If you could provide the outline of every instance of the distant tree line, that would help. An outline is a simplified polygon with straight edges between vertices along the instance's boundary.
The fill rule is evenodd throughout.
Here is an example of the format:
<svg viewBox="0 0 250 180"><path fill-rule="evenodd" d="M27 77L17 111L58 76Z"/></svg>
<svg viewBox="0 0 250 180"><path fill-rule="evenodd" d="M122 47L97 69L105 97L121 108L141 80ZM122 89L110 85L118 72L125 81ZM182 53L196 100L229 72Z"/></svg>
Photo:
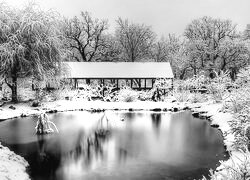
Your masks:
<svg viewBox="0 0 250 180"><path fill-rule="evenodd" d="M68 61L128 61L132 62L143 61L170 62L176 78L183 79L198 74L203 71L207 73L212 78L217 73L228 71L232 79L234 80L239 69L249 64L249 54L250 48L249 37L249 33L238 32L235 25L229 20L225 20L208 17L204 17L196 19L189 23L184 31L183 36L177 36L174 34L170 34L164 37L158 38L150 26L144 24L134 23L126 19L118 18L116 22L117 26L114 34L107 34L108 26L107 21L92 18L88 12L82 12L80 18L76 17L64 20L66 26L62 29L66 43L71 54Z"/></svg>
<svg viewBox="0 0 250 180"><path fill-rule="evenodd" d="M238 32L235 25L229 20L225 20L208 17L204 17L194 20L188 24L182 36L177 36L173 33L160 38L156 36L151 27L144 24L136 23L132 22L127 19L117 18L115 32L111 34L108 31L108 21L92 17L89 12L83 12L78 16L71 18L62 17L58 13L50 11L46 12L40 9L38 5L32 3L22 9L13 8L3 3L0 6L0 78L12 89L12 100L17 102L17 78L24 77L31 77L39 81L45 81L48 79L56 77L60 69L60 62L65 61L83 61L87 62L100 61L109 61L114 62L121 61L138 62L143 61L170 62L176 78L183 79L204 72L213 79L214 73L226 72L230 72L231 78L235 79L236 75L240 68L247 66L249 64L250 46L249 42L250 38L249 31L243 32Z"/></svg>

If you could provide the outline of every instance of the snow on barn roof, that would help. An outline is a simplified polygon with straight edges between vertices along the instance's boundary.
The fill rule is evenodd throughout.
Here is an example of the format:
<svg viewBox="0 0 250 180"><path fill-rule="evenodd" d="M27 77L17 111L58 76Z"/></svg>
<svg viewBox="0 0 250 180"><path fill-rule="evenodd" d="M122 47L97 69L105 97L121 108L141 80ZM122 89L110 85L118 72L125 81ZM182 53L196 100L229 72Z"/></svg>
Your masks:
<svg viewBox="0 0 250 180"><path fill-rule="evenodd" d="M67 72L67 78L121 78L119 79L126 78L174 78L173 73L169 62L63 62L66 66Z"/></svg>

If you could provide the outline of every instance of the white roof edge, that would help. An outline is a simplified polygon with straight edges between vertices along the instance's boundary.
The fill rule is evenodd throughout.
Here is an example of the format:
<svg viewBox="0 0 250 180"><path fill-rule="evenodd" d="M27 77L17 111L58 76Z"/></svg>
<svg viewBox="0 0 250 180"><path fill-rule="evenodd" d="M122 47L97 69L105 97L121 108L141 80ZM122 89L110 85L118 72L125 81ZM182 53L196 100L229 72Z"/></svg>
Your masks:
<svg viewBox="0 0 250 180"><path fill-rule="evenodd" d="M63 62L66 66L68 70L67 78L174 78L173 74L172 69L169 62Z"/></svg>

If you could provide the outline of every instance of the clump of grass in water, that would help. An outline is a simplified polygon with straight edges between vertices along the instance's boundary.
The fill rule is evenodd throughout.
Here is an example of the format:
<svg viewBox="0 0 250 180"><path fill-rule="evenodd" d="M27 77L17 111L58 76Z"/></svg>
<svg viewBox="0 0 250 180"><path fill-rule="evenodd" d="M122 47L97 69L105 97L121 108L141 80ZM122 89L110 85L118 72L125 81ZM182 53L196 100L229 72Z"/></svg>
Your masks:
<svg viewBox="0 0 250 180"><path fill-rule="evenodd" d="M47 114L43 112L38 116L38 118L37 123L35 128L36 132L36 134L46 134L55 132L54 130L55 129L58 134L59 132L55 124L49 120L49 118ZM53 129L52 129L50 125L51 125L55 128Z"/></svg>

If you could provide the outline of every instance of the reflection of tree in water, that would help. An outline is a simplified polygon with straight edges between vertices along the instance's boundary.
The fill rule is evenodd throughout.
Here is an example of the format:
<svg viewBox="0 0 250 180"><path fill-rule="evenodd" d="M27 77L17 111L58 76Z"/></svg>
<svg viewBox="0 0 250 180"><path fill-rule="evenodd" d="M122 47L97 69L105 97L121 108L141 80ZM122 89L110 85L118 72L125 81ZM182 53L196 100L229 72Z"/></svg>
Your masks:
<svg viewBox="0 0 250 180"><path fill-rule="evenodd" d="M123 148L119 148L118 153L118 159L120 163L123 162L125 162L128 156L128 151L127 150Z"/></svg>
<svg viewBox="0 0 250 180"><path fill-rule="evenodd" d="M49 136L47 135L37 135L37 139L38 139L37 143L38 147L38 154L34 157L30 157L35 159L31 160L33 161L29 161L30 165L33 167L32 174L36 176L38 175L39 176L48 177L48 176L53 179L54 176L55 178L55 174L54 174L60 163L61 155L62 154L58 154L47 151L47 141L46 136ZM34 165L30 164L33 163L34 163Z"/></svg>
<svg viewBox="0 0 250 180"><path fill-rule="evenodd" d="M104 143L110 136L110 128L108 120L105 114L100 119L96 125L96 127L90 134L86 134L83 130L79 132L76 141L75 147L70 151L61 151L60 147L51 147L50 136L55 136L50 134L42 135L37 135L37 146L38 151L30 157L29 162L32 168L31 176L35 178L38 177L42 177L46 179L56 179L56 172L61 163L64 163L64 161L75 162L81 162L83 167L90 167L94 160L95 159L104 157L103 148ZM67 140L67 137L64 138Z"/></svg>
<svg viewBox="0 0 250 180"><path fill-rule="evenodd" d="M74 149L68 154L67 158L68 160L68 158L77 162L82 160L83 164L81 164L85 167L90 167L94 159L98 159L99 158L104 159L103 146L106 140L107 141L110 136L110 130L109 121L106 116L105 113L100 119L97 124L96 129L93 130L90 134L86 134L83 130L79 132L76 142L76 145Z"/></svg>
<svg viewBox="0 0 250 180"><path fill-rule="evenodd" d="M131 122L137 118L135 117L139 117L144 116L144 114L140 112L126 112L122 113L118 113L116 114L120 115L121 119L128 121L126 122Z"/></svg>
<svg viewBox="0 0 250 180"><path fill-rule="evenodd" d="M160 130L161 120L161 115L163 114L159 113L152 113L151 116L153 127L155 130L157 134L158 134Z"/></svg>
<svg viewBox="0 0 250 180"><path fill-rule="evenodd" d="M122 113L122 117L126 120L132 121L135 117L136 115L136 113L132 112L125 112L127 113Z"/></svg>
<svg viewBox="0 0 250 180"><path fill-rule="evenodd" d="M55 124L49 120L49 119L48 115L44 112L42 112L38 117L38 118L35 129L37 134L44 134L53 133L54 131L54 129L59 133L59 132ZM49 125L52 125L54 128L53 130L52 127Z"/></svg>

